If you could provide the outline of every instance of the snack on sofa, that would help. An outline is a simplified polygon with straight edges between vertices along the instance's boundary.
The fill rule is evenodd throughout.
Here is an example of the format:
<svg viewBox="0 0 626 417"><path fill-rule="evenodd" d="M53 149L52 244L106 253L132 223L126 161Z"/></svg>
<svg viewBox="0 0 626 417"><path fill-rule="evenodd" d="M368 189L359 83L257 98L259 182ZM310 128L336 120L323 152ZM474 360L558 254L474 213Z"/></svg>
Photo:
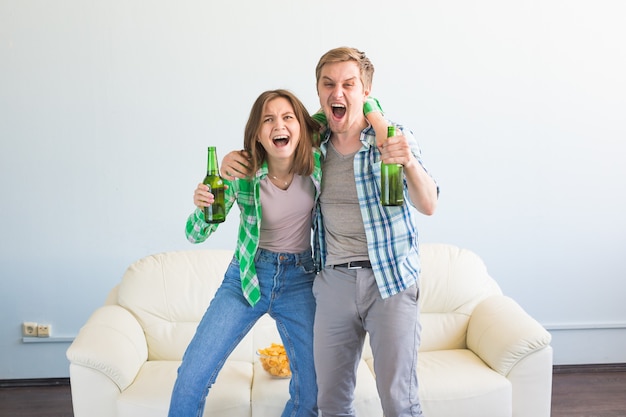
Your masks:
<svg viewBox="0 0 626 417"><path fill-rule="evenodd" d="M427 417L550 417L552 373L552 352L549 333L511 298L504 296L496 282L489 276L481 259L471 251L444 244L422 244L421 318L423 327L418 367L422 406ZM144 257L129 267L119 284L111 291L104 305L92 314L68 350L74 417L165 417L180 360L232 257L233 251L212 249L171 252ZM261 368L257 349L281 342L272 319L263 317L230 356L209 393L204 415L223 417L275 417L280 415L288 396L288 379L273 378ZM383 417L375 386L371 351L366 343L358 374L355 404L358 417Z"/></svg>

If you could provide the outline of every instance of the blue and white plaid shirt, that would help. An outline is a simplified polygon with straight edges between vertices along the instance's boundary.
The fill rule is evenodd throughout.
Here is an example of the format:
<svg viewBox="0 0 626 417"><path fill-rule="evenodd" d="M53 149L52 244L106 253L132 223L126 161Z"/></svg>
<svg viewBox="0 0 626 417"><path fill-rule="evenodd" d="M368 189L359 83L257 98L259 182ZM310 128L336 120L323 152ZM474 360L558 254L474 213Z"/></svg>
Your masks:
<svg viewBox="0 0 626 417"><path fill-rule="evenodd" d="M404 290L419 282L420 262L418 244L417 218L419 213L410 201L406 181L404 179L404 189L405 205L386 207L381 205L380 175L381 167L380 153L377 147L374 130L369 126L361 132L362 147L354 156L354 170L357 192L367 240L369 258L382 298L387 298ZM319 199L316 208L316 223L314 227L314 243L317 262L323 268L326 262L327 249L325 243L325 231ZM422 166L421 151L412 133L400 125L393 123L409 141L413 154ZM326 156L330 132L327 131L321 146L322 155ZM333 180L326 177L322 181Z"/></svg>

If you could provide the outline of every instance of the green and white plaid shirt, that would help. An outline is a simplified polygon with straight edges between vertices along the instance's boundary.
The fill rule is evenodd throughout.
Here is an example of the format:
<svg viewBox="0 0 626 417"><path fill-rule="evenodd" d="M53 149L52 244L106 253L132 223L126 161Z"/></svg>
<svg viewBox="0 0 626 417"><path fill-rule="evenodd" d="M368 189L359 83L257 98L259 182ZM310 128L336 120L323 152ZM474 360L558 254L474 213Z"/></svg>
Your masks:
<svg viewBox="0 0 626 417"><path fill-rule="evenodd" d="M240 264L240 275L243 294L252 307L260 300L261 296L254 260L259 244L262 210L260 200L260 181L266 177L268 173L267 163L265 161L252 179L235 179L234 181L224 180L228 187L225 191L225 205L227 215L236 201L240 209L240 220L237 245L234 255ZM193 243L200 243L206 240L217 228L220 224L210 224L205 222L203 210L198 208L188 217L185 232L188 240ZM315 187L315 195L314 200L317 204L321 188L321 154L318 149L314 149L314 170L310 177Z"/></svg>

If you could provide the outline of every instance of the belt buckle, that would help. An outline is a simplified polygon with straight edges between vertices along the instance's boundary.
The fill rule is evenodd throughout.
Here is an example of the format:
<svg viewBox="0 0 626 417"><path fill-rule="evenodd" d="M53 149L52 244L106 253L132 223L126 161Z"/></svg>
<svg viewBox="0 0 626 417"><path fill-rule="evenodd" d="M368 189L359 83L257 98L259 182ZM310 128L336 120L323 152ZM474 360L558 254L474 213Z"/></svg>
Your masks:
<svg viewBox="0 0 626 417"><path fill-rule="evenodd" d="M352 263L354 262L348 262L348 264L347 269L350 270L362 269L364 267L360 266L352 266Z"/></svg>

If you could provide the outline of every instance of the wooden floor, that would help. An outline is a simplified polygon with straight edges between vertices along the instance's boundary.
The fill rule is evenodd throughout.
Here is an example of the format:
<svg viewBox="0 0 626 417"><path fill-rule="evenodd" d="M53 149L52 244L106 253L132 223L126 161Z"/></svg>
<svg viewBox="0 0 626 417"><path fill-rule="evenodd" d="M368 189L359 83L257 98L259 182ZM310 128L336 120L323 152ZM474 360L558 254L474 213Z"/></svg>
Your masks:
<svg viewBox="0 0 626 417"><path fill-rule="evenodd" d="M553 378L552 417L626 417L626 363L614 366L591 367L587 366L555 367ZM50 381L41 381L31 383L23 382L18 384L8 381L0 384L0 417L73 417L70 387L66 379Z"/></svg>
<svg viewBox="0 0 626 417"><path fill-rule="evenodd" d="M55 380L47 381L54 385L46 385L44 381L34 381L29 385L27 381L22 382L19 384L9 384L15 386L5 387L6 384L0 385L0 417L73 417L70 386L69 382L66 378L65 380Z"/></svg>
<svg viewBox="0 0 626 417"><path fill-rule="evenodd" d="M591 366L584 365L555 367L553 377L552 410L551 417L626 417L626 364L615 364L617 365Z"/></svg>

